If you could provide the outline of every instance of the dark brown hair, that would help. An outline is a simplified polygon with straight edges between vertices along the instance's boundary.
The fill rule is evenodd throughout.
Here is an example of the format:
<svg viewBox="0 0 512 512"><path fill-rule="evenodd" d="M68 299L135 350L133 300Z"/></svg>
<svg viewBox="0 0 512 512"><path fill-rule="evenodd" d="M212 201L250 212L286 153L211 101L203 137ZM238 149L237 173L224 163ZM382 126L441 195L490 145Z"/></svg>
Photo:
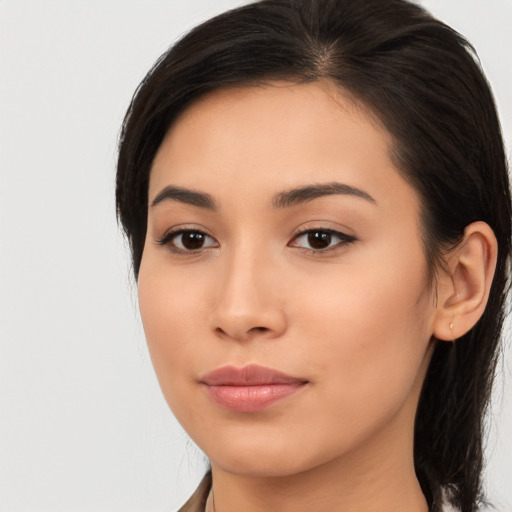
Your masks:
<svg viewBox="0 0 512 512"><path fill-rule="evenodd" d="M504 316L505 298L508 288L511 223L510 192L503 143L492 94L479 66L472 46L460 35L416 5L405 0L263 0L219 15L192 30L157 61L137 90L126 115L120 139L117 180L117 212L131 246L135 276L139 270L147 227L148 183L151 164L167 130L180 112L201 96L216 89L285 80L297 83L329 80L352 95L379 117L394 139L393 155L398 169L421 195L425 252L433 277L445 250L460 241L465 227L475 220L486 221L498 239L498 263L487 308L477 325L454 344L437 343L420 399L415 428L415 469L432 511L440 511L443 496L462 512L474 512L483 499L481 486L483 423L495 371Z"/></svg>

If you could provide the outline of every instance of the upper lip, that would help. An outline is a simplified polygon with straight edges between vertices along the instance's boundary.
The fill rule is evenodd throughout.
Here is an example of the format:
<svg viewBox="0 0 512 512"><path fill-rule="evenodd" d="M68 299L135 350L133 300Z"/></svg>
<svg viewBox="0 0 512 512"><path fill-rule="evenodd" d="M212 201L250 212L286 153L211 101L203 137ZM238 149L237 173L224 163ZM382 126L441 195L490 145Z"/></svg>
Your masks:
<svg viewBox="0 0 512 512"><path fill-rule="evenodd" d="M278 384L296 384L307 383L306 379L294 377L273 369L253 364L242 367L226 366L214 370L208 373L200 379L201 383L211 386L252 386Z"/></svg>

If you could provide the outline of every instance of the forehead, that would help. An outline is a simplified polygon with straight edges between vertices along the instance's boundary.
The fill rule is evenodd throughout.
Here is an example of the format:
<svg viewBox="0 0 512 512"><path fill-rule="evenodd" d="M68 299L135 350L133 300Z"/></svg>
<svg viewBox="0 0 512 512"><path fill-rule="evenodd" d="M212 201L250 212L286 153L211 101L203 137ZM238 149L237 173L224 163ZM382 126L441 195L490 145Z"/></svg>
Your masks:
<svg viewBox="0 0 512 512"><path fill-rule="evenodd" d="M392 196L399 182L403 189L408 187L391 160L392 138L375 116L348 94L327 82L300 84L277 82L260 86L223 89L204 96L188 107L171 126L154 160L151 173L149 197L154 197L160 189L170 183L190 188L206 188L217 191L234 183L238 184L237 193L242 194L267 187L269 192L320 181L342 181L359 188L368 189L379 189L378 195L384 198ZM415 195L411 188L407 193Z"/></svg>

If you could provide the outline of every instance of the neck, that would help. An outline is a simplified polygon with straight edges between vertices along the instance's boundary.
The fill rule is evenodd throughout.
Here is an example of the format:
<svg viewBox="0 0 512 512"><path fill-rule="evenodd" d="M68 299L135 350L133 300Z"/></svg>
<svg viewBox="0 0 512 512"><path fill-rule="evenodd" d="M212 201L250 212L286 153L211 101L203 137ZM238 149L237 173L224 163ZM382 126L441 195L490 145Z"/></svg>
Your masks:
<svg viewBox="0 0 512 512"><path fill-rule="evenodd" d="M394 468L388 472L381 471L365 472L361 470L349 474L326 466L291 477L281 477L263 478L234 475L212 468L213 478L213 485L206 510L210 512L267 512L271 511L290 512L321 512L328 510L339 512L378 510L382 512L428 512L428 506L415 475Z"/></svg>
<svg viewBox="0 0 512 512"><path fill-rule="evenodd" d="M362 449L308 470L290 475L269 477L256 475L241 475L226 471L212 463L213 486L206 510L210 512L267 512L271 511L288 512L322 512L329 510L340 512L378 510L382 512L428 512L428 506L414 471L413 456L413 437L404 438L404 433L391 429L378 439L374 439Z"/></svg>
<svg viewBox="0 0 512 512"><path fill-rule="evenodd" d="M210 512L236 512L242 510L249 512L277 511L284 512L321 512L328 510L339 512L378 510L382 512L428 512L428 506L417 480L409 482L399 479L398 486L390 483L386 488L382 481L348 488L346 482L322 481L314 480L314 487L302 477L293 484L282 479L278 482L259 481L243 479L228 483L225 478L216 477L215 485L210 494L206 510Z"/></svg>

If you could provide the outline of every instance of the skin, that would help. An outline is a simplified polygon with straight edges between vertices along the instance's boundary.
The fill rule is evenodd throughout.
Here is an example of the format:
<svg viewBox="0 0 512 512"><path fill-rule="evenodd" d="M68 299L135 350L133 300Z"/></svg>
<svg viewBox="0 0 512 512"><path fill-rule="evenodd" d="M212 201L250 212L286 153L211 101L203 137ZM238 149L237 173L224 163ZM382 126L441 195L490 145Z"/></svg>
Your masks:
<svg viewBox="0 0 512 512"><path fill-rule="evenodd" d="M210 195L216 206L214 210L169 197L149 207L147 236L138 281L140 309L151 356L164 396L180 423L211 460L217 512L254 511L426 511L428 507L415 476L413 462L413 424L419 396L432 351L432 336L452 338L448 325L456 309L453 275L439 275L438 302L433 299L421 237L420 202L415 191L402 177L390 159L391 137L362 107L327 82L300 85L283 83L219 91L204 97L185 110L167 134L154 160L149 183L149 205L170 185ZM199 380L208 372L228 364L240 367L253 362L308 381L298 393L256 413L242 413L223 409L213 402ZM335 182L355 187L373 199L343 192L279 207L274 204L277 195L295 188ZM181 235L162 239L175 228L205 233L203 246L191 251L183 248ZM313 250L304 231L335 230L351 238L333 236L326 249ZM468 272L458 271L460 264L453 263L454 275L460 275L462 295L476 287L463 287Z"/></svg>

